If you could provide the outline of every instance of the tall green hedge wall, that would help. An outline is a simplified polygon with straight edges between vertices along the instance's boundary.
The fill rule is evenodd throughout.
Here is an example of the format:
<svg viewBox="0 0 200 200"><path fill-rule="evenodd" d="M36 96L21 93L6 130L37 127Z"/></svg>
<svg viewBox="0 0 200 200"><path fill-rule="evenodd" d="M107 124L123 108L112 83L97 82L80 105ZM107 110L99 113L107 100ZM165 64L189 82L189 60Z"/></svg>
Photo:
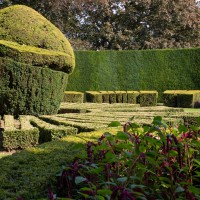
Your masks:
<svg viewBox="0 0 200 200"><path fill-rule="evenodd" d="M58 112L59 107L64 95L64 91L67 83L68 78L68 74L59 71L55 71L48 68L37 67L16 62L10 59L7 59L0 57L0 114L12 114L16 115L21 114L31 114L35 115L42 114L54 114Z"/></svg>
<svg viewBox="0 0 200 200"><path fill-rule="evenodd" d="M161 94L164 90L185 89L200 89L200 48L195 48L191 49L179 49L171 50L173 49L159 50L143 50L121 51L75 51L76 65L75 71L69 78L67 90L83 91L94 90L157 90ZM162 101L162 95L158 98Z"/></svg>

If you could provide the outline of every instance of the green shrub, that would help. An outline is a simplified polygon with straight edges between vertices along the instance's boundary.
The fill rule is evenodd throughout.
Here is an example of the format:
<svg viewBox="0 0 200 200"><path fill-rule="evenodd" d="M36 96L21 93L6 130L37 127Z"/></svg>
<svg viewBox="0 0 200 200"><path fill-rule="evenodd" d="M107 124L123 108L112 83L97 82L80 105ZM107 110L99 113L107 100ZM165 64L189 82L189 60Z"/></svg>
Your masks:
<svg viewBox="0 0 200 200"><path fill-rule="evenodd" d="M83 103L84 101L84 93L80 92L72 91L65 91L64 93L64 97L62 101L63 102L78 103Z"/></svg>
<svg viewBox="0 0 200 200"><path fill-rule="evenodd" d="M177 105L178 107L187 108L200 108L200 91L188 91L187 93L177 94Z"/></svg>
<svg viewBox="0 0 200 200"><path fill-rule="evenodd" d="M5 200L16 200L20 196L25 200L34 200L47 197L47 192L48 184L55 184L56 186L57 179L55 175L59 172L66 163L72 162L74 158L85 153L84 149L82 149L82 144L84 144L88 141L92 141L96 139L102 135L104 131L99 131L101 132L83 133L76 135L69 135L65 137L58 141L48 142L33 148L29 148L20 152L16 153L11 156L7 156L0 159L0 167L1 171L0 176L0 199Z"/></svg>
<svg viewBox="0 0 200 200"><path fill-rule="evenodd" d="M102 95L102 103L109 103L109 93L106 91L100 91L100 92Z"/></svg>
<svg viewBox="0 0 200 200"><path fill-rule="evenodd" d="M163 95L164 103L166 106L175 107L180 107L185 108L196 107L196 108L200 107L200 91L198 90L166 90L168 91L164 91Z"/></svg>
<svg viewBox="0 0 200 200"><path fill-rule="evenodd" d="M36 67L29 65L22 64L9 59L1 58L0 56L0 100L0 114L12 114L16 115L23 114L31 114L35 115L42 114L50 114L57 113L61 102L63 98L65 86L68 78L68 74L59 71L55 71L48 68Z"/></svg>
<svg viewBox="0 0 200 200"><path fill-rule="evenodd" d="M114 91L116 95L116 103L123 103L123 95L125 92L126 91L122 92L124 91Z"/></svg>
<svg viewBox="0 0 200 200"><path fill-rule="evenodd" d="M102 103L102 94L100 92L94 91L87 91L85 92L86 100L87 102L96 103Z"/></svg>
<svg viewBox="0 0 200 200"><path fill-rule="evenodd" d="M4 40L0 40L0 53L1 57L10 58L18 62L29 64L35 66L47 67L48 66L54 70L63 71L68 73L72 71L68 66L69 64L66 63L66 59L69 63L70 57L66 54L67 53L50 50L43 49L35 47L28 46L23 44L24 45L21 45L15 42L6 41Z"/></svg>
<svg viewBox="0 0 200 200"><path fill-rule="evenodd" d="M40 132L39 133L39 142L42 143L51 141L58 140L64 137L64 136L77 134L78 131L77 128L75 128L71 126L54 125L46 122L38 118L32 116L30 119L31 123L33 126L38 128Z"/></svg>
<svg viewBox="0 0 200 200"><path fill-rule="evenodd" d="M4 115L4 130L2 134L2 144L3 148L9 151L15 149L24 149L28 147L35 146L38 144L39 138L39 130L30 125L29 118L25 116L20 116L19 118L20 124L18 128L15 127L15 121L12 115Z"/></svg>
<svg viewBox="0 0 200 200"><path fill-rule="evenodd" d="M157 104L158 92L156 91L140 91L139 94L139 102L141 107L154 106L158 105Z"/></svg>
<svg viewBox="0 0 200 200"><path fill-rule="evenodd" d="M127 103L136 104L137 104L137 97L139 96L139 92L137 91L127 91Z"/></svg>
<svg viewBox="0 0 200 200"><path fill-rule="evenodd" d="M53 68L57 65L57 69L65 71L69 73L73 71L75 64L75 60L73 50L69 42L61 31L57 28L49 21L33 9L23 5L14 5L0 10L0 22L1 26L0 31L0 40L6 40L2 43L1 41L1 55L2 57L6 50L7 52L6 56L12 56L12 59L27 64L35 63L38 65L42 65L46 64ZM16 43L5 43L5 41L12 42ZM28 57L24 57L26 53ZM62 66L60 65L62 62ZM15 44L18 43L18 45ZM30 51L30 53L27 52Z"/></svg>
<svg viewBox="0 0 200 200"><path fill-rule="evenodd" d="M113 91L108 91L109 97L109 102L110 104L117 103L117 94Z"/></svg>
<svg viewBox="0 0 200 200"><path fill-rule="evenodd" d="M123 91L156 90L159 94L158 102L163 102L162 93L166 90L189 90L194 89L198 90L200 87L200 75L198 67L200 64L199 56L200 48L191 48L189 49L179 49L145 50L119 51L75 51L76 63L76 67L73 74L69 78L69 83L66 89L70 91L85 91L89 90L98 91L100 90L105 91Z"/></svg>
<svg viewBox="0 0 200 200"><path fill-rule="evenodd" d="M168 91L164 91L163 94L163 99L164 105L171 107L177 107L177 95L176 90L166 90Z"/></svg>

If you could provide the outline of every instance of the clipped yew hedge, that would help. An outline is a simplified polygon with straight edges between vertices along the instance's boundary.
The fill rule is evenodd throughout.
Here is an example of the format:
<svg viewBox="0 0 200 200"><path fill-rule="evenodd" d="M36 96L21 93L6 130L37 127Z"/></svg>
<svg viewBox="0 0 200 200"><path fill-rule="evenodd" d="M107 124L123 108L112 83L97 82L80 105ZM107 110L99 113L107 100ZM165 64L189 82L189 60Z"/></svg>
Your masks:
<svg viewBox="0 0 200 200"><path fill-rule="evenodd" d="M66 89L74 91L111 91L109 90L115 91L134 90L138 91L143 90L156 90L160 93L159 100L161 102L163 90L194 90L200 88L200 75L198 66L200 66L200 48L192 48L190 49L180 49L146 50L116 51L75 51L76 67L73 74L69 78L69 83Z"/></svg>
<svg viewBox="0 0 200 200"><path fill-rule="evenodd" d="M20 116L19 120L21 125L22 126L17 128L15 125L15 121L12 115L5 115L4 118L4 130L2 134L2 146L4 149L9 151L15 149L23 149L37 145L39 140L39 130L31 125L27 117L25 116Z"/></svg>
<svg viewBox="0 0 200 200"><path fill-rule="evenodd" d="M175 107L190 108L200 108L200 90L165 90L163 94L163 99L164 105L171 107Z"/></svg>
<svg viewBox="0 0 200 200"><path fill-rule="evenodd" d="M30 120L30 121L33 126L38 128L40 132L39 133L40 137L39 138L39 143L41 143L58 140L64 137L65 136L69 135L73 135L77 134L78 130L78 129L71 126L54 125L44 121L36 117L32 116Z"/></svg>
<svg viewBox="0 0 200 200"><path fill-rule="evenodd" d="M65 91L64 93L64 97L62 101L62 102L77 103L83 103L84 101L84 93L80 92L72 91Z"/></svg>
<svg viewBox="0 0 200 200"><path fill-rule="evenodd" d="M16 115L23 114L31 114L35 115L40 114L50 114L57 113L64 94L64 90L67 83L68 74L59 71L55 71L48 68L36 67L16 62L10 59L7 59L0 57L0 114L12 114Z"/></svg>

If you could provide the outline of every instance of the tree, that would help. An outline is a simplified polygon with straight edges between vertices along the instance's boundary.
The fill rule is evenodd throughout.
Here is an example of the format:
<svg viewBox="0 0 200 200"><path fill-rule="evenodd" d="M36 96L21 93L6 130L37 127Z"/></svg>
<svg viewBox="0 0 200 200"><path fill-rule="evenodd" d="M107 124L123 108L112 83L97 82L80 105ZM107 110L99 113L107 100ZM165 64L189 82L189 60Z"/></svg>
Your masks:
<svg viewBox="0 0 200 200"><path fill-rule="evenodd" d="M13 4L24 4L32 7L42 14L64 32L68 38L72 41L72 45L79 49L141 49L164 48L185 48L196 47L200 45L200 8L197 4L196 0L71 0L39 0L8 0Z"/></svg>
<svg viewBox="0 0 200 200"><path fill-rule="evenodd" d="M92 8L88 9L88 4L84 5L86 14L82 18L85 16L86 20L81 25L82 39L90 41L94 49L140 49L163 48L176 48L195 47L200 45L200 9L196 6L196 2L193 0L187 1L189 0L140 0L136 1L132 0L122 1L111 0L106 4L93 4Z"/></svg>

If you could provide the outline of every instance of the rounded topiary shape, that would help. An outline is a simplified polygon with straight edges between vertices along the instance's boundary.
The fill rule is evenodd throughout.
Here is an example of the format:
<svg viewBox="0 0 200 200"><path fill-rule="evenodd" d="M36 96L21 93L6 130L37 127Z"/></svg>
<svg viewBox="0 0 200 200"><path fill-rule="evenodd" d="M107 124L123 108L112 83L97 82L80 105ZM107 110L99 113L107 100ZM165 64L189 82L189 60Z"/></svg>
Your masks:
<svg viewBox="0 0 200 200"><path fill-rule="evenodd" d="M37 66L48 66L51 68L69 73L73 71L75 64L75 60L73 50L69 42L61 31L39 13L31 8L23 5L14 5L0 10L0 35L1 45L0 50L1 56L6 57L12 58L13 60L22 62L28 64L33 64ZM52 62L46 63L45 60L47 59L47 55L51 56L53 54L54 58L57 53L56 62L50 61ZM30 58L27 63L27 54L30 50L33 55L33 58L29 55ZM36 53L39 58L38 60L34 57ZM10 53L11 45L14 53ZM9 51L8 52L4 49L8 46ZM15 43L10 44L6 43L7 41ZM2 46L5 47L1 50ZM37 60L37 62L33 61ZM23 51L20 50L23 49Z"/></svg>
<svg viewBox="0 0 200 200"><path fill-rule="evenodd" d="M37 12L29 7L21 5L16 5L0 10L0 114L15 114L13 115L28 114L36 115L45 114L55 114L58 110L63 97L68 78L68 74L72 73L75 63L74 53L70 44L66 38L59 29Z"/></svg>

